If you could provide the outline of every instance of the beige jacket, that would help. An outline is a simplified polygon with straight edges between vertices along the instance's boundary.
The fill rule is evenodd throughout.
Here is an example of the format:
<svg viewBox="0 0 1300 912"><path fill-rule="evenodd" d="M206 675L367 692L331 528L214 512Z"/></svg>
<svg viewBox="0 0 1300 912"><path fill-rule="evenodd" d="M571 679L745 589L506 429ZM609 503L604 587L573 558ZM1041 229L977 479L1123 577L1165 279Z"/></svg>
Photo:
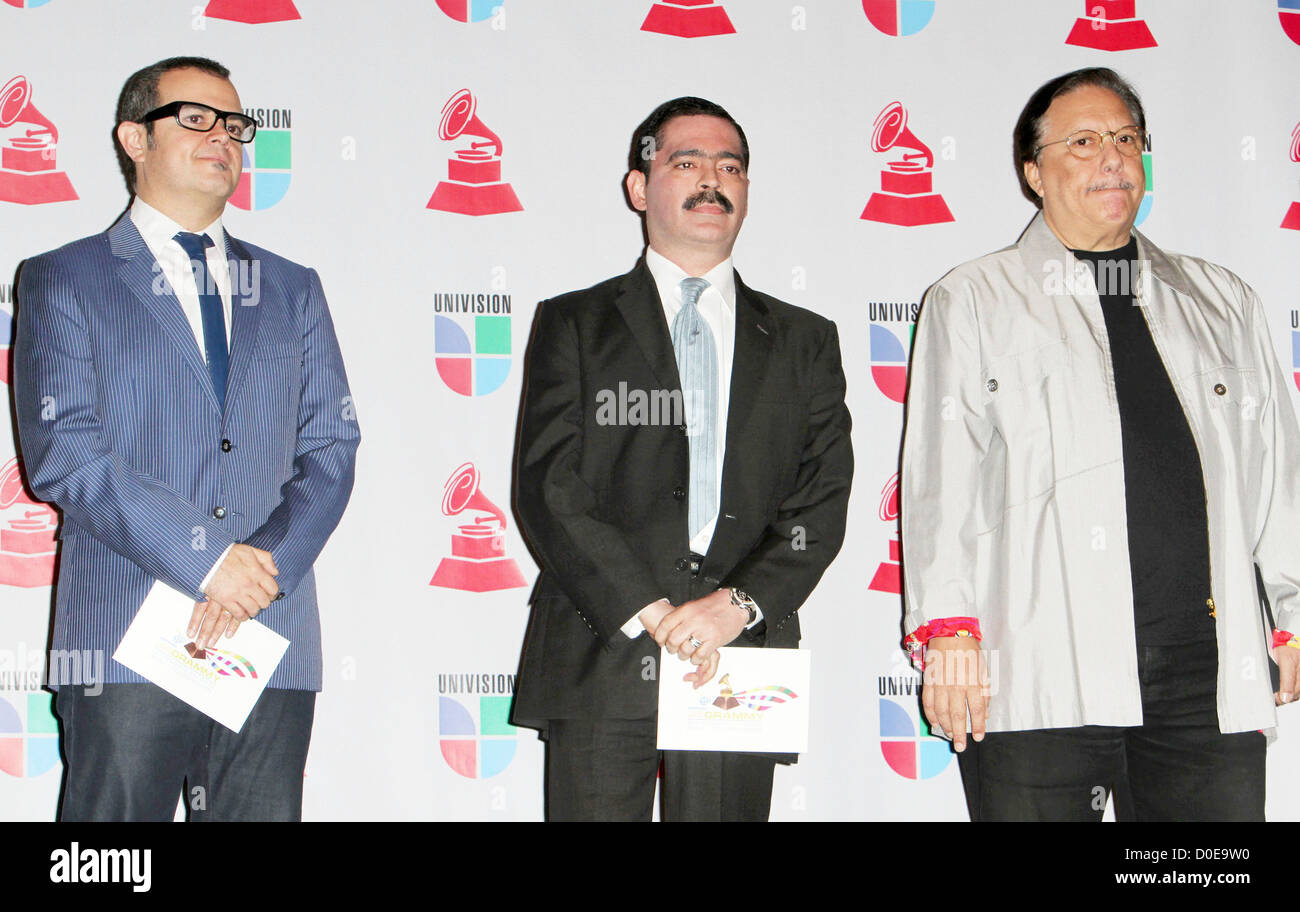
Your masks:
<svg viewBox="0 0 1300 912"><path fill-rule="evenodd" d="M1015 245L955 268L929 290L918 320L910 376L901 477L905 631L943 617L977 617L993 671L989 731L1091 725L1134 726L1142 723L1133 615L1120 423L1107 333L1093 276L1055 237L1039 214ZM1276 725L1268 663L1271 638L1257 592L1254 567L1259 566L1278 627L1300 633L1300 430L1272 344L1265 314L1254 292L1230 271L1202 260L1162 252L1139 233L1139 300L1199 450L1206 489L1211 576L1219 645L1218 712L1222 732L1270 729Z"/></svg>

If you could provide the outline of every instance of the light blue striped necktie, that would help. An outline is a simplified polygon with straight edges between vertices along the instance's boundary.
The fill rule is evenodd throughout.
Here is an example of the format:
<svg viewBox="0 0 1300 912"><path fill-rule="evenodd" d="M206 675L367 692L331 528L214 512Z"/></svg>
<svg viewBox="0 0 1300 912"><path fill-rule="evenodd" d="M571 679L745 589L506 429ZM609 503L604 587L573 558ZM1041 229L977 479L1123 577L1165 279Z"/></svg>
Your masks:
<svg viewBox="0 0 1300 912"><path fill-rule="evenodd" d="M671 335L684 397L688 431L690 478L688 509L688 528L692 540L718 512L717 472L718 370L717 348L713 333L698 309L697 302L709 283L702 278L688 277L680 282L683 305L673 321Z"/></svg>

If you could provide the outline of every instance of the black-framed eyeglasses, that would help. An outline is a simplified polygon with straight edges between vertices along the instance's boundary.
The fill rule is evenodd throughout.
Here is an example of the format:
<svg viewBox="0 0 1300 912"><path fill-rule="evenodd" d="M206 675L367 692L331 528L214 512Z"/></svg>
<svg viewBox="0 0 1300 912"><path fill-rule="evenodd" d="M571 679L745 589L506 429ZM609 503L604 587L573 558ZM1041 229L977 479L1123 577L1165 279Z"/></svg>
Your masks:
<svg viewBox="0 0 1300 912"><path fill-rule="evenodd" d="M1085 160L1095 158L1100 152L1106 137L1110 138L1115 147L1122 155L1135 158L1145 150L1145 133L1136 125L1128 125L1117 130L1100 132L1086 129L1073 132L1064 139L1042 144L1034 150L1034 158L1047 146L1064 142L1068 151L1076 157Z"/></svg>
<svg viewBox="0 0 1300 912"><path fill-rule="evenodd" d="M221 120L227 135L236 142L245 143L249 142L254 138L257 127L256 122L240 112L219 111L205 104L185 101L176 101L160 107L144 115L138 122L147 123L172 116L181 127L198 132L208 132Z"/></svg>

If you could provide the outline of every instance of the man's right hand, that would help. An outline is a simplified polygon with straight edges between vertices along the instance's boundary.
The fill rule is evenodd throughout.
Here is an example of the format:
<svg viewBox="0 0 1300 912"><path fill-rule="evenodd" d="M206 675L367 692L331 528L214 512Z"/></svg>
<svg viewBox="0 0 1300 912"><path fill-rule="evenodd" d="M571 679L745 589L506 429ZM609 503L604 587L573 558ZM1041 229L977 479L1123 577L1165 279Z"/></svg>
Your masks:
<svg viewBox="0 0 1300 912"><path fill-rule="evenodd" d="M985 659L980 648L980 642L972 637L954 637L932 637L926 645L922 698L923 709L931 727L939 727L950 736L957 752L965 751L968 714L971 722L971 734L976 742L984 738L989 699L988 678Z"/></svg>
<svg viewBox="0 0 1300 912"><path fill-rule="evenodd" d="M244 544L235 544L231 548L204 591L210 600L221 604L232 616L241 621L253 618L277 596L279 588L274 578L278 573L270 552Z"/></svg>

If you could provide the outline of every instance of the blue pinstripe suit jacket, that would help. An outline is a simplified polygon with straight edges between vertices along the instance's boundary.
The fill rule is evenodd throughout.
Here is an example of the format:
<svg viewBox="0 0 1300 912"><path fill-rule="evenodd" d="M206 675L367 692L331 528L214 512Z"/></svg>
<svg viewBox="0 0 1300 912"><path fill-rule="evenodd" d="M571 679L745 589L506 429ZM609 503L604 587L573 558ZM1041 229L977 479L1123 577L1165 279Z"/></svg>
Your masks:
<svg viewBox="0 0 1300 912"><path fill-rule="evenodd" d="M232 280L230 368L224 413L215 395L205 362L180 305L128 213L109 230L26 261L20 269L13 381L22 458L32 492L63 511L52 650L104 650L106 683L139 682L144 679L109 658L156 579L201 600L200 583L227 546L240 541L272 552L284 595L257 618L292 643L268 686L319 691L322 677L319 619L312 565L342 514L351 493L359 434L340 351L317 273L226 235Z"/></svg>

